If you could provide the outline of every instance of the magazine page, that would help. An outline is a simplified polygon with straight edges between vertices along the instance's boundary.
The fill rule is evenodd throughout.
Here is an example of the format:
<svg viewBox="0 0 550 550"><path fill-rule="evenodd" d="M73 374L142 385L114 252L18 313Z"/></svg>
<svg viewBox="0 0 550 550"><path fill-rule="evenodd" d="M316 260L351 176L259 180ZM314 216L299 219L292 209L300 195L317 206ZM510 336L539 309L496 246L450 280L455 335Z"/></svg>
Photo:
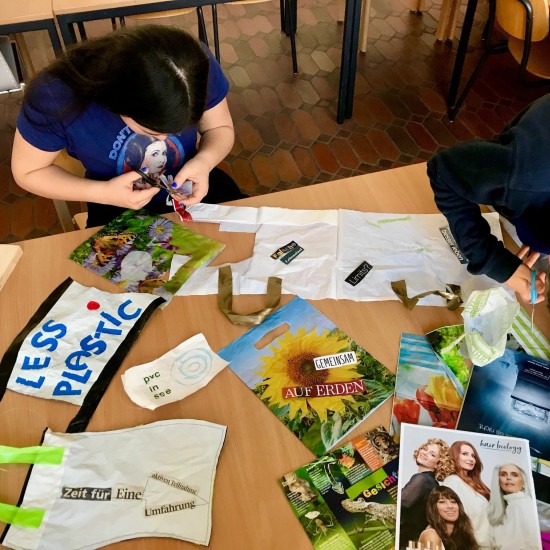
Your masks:
<svg viewBox="0 0 550 550"><path fill-rule="evenodd" d="M469 379L471 368L471 362L468 358L466 346L463 341L464 335L464 325L454 325L452 326L446 326L429 332L426 336L432 348L442 362L444 369L449 373L449 378L455 383L455 387L460 396L463 397Z"/></svg>
<svg viewBox="0 0 550 550"><path fill-rule="evenodd" d="M549 421L550 399L550 362L520 352L507 349L502 357L482 367L474 367L464 402L463 411L459 417L458 429L493 434L527 438L530 443L530 452L533 457L538 458L550 459L550 436Z"/></svg>
<svg viewBox="0 0 550 550"><path fill-rule="evenodd" d="M312 462L284 476L280 481L290 505L316 550L386 550L394 546L397 480L398 448L384 428L379 427Z"/></svg>
<svg viewBox="0 0 550 550"><path fill-rule="evenodd" d="M455 385L451 379L452 374L444 368L441 361L436 355L425 336L403 333L401 336L395 390L390 428L390 433L398 443L400 434L400 426L402 422L453 429L456 425L462 403L462 399L456 390Z"/></svg>
<svg viewBox="0 0 550 550"><path fill-rule="evenodd" d="M146 292L161 296L168 301L198 269L206 265L224 249L224 244L204 236L158 215L142 210L137 211L127 210L106 225L76 248L70 255L70 259L115 284L127 292Z"/></svg>
<svg viewBox="0 0 550 550"><path fill-rule="evenodd" d="M398 548L402 550L414 548L440 550L476 548L508 550L541 550L541 542L528 442L524 439L413 425L403 423L400 443L398 511Z"/></svg>
<svg viewBox="0 0 550 550"><path fill-rule="evenodd" d="M393 394L395 375L321 313L303 299L295 298L259 324L218 352L219 356L230 362L229 366L272 412L282 422L318 457L335 445L353 428Z"/></svg>

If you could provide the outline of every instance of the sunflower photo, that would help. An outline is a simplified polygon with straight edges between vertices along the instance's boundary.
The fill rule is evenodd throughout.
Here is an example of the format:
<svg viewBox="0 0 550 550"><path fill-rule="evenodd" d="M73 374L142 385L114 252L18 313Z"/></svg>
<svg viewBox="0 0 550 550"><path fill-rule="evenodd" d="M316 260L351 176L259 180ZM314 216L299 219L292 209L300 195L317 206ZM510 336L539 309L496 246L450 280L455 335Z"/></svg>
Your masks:
<svg viewBox="0 0 550 550"><path fill-rule="evenodd" d="M303 299L297 297L269 317L260 325L253 328L218 353L222 358L230 362L229 366L273 413L317 456L322 455L339 441L353 428L393 394L395 376L356 342L338 328L329 319Z"/></svg>
<svg viewBox="0 0 550 550"><path fill-rule="evenodd" d="M194 232L163 217L143 210L136 211L127 210L85 241L70 254L69 258L128 292L141 292L154 294L169 300L199 267L206 265L225 248L224 244Z"/></svg>

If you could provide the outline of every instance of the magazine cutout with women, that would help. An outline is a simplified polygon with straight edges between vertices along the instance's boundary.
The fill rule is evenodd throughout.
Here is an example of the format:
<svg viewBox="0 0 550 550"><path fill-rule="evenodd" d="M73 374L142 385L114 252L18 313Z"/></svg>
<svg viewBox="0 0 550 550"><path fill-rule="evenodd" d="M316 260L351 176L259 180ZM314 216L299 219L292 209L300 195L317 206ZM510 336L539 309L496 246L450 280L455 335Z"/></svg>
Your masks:
<svg viewBox="0 0 550 550"><path fill-rule="evenodd" d="M401 526L407 522L411 509L403 506L406 501L405 489L408 483L420 470L427 471L441 466L439 456L435 464L425 464L416 451L424 447L429 440L438 439L446 444L451 461L447 461L447 471L442 472L436 486L428 492L427 503L419 501L419 505L426 511L425 525L417 525L422 531L416 540L410 540L414 544L431 542L433 549L458 550L473 547L497 548L497 540L500 550L542 550L529 450L529 442L524 439L407 424L402 424L401 429L399 471L400 475L398 501L397 528L400 537ZM502 536L525 518L520 513L531 516L514 538ZM409 541L401 541L398 548L405 548ZM527 497L512 496L519 492ZM518 509L513 505L516 501L520 501ZM508 479L513 477L515 485Z"/></svg>

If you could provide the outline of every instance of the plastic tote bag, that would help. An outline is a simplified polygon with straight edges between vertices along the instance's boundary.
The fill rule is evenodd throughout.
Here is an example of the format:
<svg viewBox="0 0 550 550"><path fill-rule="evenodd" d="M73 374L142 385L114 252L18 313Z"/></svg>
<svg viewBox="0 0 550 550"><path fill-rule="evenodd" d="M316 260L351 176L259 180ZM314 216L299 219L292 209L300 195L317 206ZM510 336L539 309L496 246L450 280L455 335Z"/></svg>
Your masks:
<svg viewBox="0 0 550 550"><path fill-rule="evenodd" d="M43 446L62 450L61 464L54 464L59 455L33 465L20 508L15 512L1 542L7 547L20 550L69 550L98 548L119 541L141 537L170 537L208 546L211 530L211 512L216 465L225 439L226 427L198 420L175 419L117 431L73 434L63 434L46 431ZM32 517L34 523L25 521L25 514Z"/></svg>

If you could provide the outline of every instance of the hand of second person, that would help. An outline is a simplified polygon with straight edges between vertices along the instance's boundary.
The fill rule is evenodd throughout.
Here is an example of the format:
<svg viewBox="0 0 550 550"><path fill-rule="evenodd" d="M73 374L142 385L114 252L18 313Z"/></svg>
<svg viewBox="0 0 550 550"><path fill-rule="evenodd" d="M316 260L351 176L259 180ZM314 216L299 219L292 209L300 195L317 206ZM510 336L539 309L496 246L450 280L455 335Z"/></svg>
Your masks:
<svg viewBox="0 0 550 550"><path fill-rule="evenodd" d="M209 164L197 155L186 163L178 173L175 178L174 183L175 185L174 190L177 194L178 187L179 189L187 179L192 182L192 193L189 195L179 195L183 203L187 206L199 203L208 193L210 168Z"/></svg>
<svg viewBox="0 0 550 550"><path fill-rule="evenodd" d="M137 173L132 171L113 178L104 184L104 191L102 203L137 210L147 205L155 194L159 192L159 189L148 185L143 185L144 189L134 189L134 182L141 179Z"/></svg>
<svg viewBox="0 0 550 550"><path fill-rule="evenodd" d="M528 246L523 246L517 254L524 262L519 266L511 277L506 281L506 285L519 294L524 302L530 303L531 297L531 275L533 267L540 255L538 252L531 252ZM537 298L536 303L540 302L544 300L544 293L546 277L546 273L542 273L538 272L535 281L535 289L537 293Z"/></svg>

